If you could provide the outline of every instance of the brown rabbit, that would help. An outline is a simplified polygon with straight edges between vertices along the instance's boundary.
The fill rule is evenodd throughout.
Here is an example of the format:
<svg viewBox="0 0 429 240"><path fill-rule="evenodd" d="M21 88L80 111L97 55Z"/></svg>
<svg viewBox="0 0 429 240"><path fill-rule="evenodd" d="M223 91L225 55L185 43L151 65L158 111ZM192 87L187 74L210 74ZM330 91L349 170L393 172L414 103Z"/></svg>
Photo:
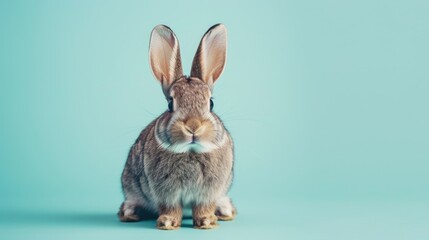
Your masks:
<svg viewBox="0 0 429 240"><path fill-rule="evenodd" d="M183 208L192 208L193 226L200 229L210 229L217 225L216 220L232 220L236 214L236 210L227 194L233 178L233 140L218 116L213 111L213 102L211 98L213 86L223 71L226 59L227 39L227 32L225 26L219 23L210 28L203 37L194 58L190 78L183 75L178 41L171 29L163 25L156 26L152 31L149 51L151 68L156 78L160 81L165 96L168 102L168 110L152 122L143 130L130 150L121 179L125 200L122 204L118 215L121 221L139 221L147 214L155 214L159 216L157 222L157 228L167 230L180 228Z"/></svg>

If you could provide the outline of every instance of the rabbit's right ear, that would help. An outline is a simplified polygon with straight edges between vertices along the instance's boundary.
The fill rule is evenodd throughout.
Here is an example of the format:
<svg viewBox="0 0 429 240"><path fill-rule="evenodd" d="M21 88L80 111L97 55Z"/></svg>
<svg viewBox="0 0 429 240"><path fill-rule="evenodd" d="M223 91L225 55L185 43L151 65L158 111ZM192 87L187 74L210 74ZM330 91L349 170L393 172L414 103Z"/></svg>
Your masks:
<svg viewBox="0 0 429 240"><path fill-rule="evenodd" d="M175 35L172 30L168 27L164 25L157 25L152 31L151 35L149 51L150 65L154 75L161 83L165 96L169 98L169 89L172 83L176 80L183 76L182 66L181 61L179 43Z"/></svg>

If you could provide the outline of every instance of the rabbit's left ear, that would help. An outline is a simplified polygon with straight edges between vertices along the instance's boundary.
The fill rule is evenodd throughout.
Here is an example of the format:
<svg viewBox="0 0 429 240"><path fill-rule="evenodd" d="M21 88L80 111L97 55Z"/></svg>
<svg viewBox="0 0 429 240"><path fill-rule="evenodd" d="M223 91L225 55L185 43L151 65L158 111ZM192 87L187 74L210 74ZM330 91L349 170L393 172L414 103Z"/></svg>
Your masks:
<svg viewBox="0 0 429 240"><path fill-rule="evenodd" d="M204 81L212 88L213 84L219 77L223 71L225 64L226 60L227 42L227 32L226 27L222 24L218 24L213 26L206 32L201 41L193 61L191 72L191 77L195 77L200 79Z"/></svg>

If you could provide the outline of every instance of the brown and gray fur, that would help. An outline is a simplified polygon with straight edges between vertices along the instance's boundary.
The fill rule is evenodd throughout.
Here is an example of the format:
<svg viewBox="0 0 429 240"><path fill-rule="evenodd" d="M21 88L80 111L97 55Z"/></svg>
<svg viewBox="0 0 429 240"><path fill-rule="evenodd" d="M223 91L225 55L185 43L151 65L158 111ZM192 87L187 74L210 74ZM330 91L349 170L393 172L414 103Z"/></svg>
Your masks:
<svg viewBox="0 0 429 240"><path fill-rule="evenodd" d="M207 229L215 227L217 220L232 220L236 214L236 210L227 194L233 178L233 140L218 116L211 111L210 102L214 83L222 73L226 59L227 35L225 25L217 24L209 29L202 39L194 59L190 77L183 76L179 44L176 37L169 27L161 25L156 26L152 32L149 52L151 68L155 76L161 83L164 93L172 108L153 121L143 130L130 150L121 179L125 200L122 204L118 215L121 221L138 221L150 215L158 216L157 225L159 229L176 229L181 226L182 208L192 208L194 228Z"/></svg>

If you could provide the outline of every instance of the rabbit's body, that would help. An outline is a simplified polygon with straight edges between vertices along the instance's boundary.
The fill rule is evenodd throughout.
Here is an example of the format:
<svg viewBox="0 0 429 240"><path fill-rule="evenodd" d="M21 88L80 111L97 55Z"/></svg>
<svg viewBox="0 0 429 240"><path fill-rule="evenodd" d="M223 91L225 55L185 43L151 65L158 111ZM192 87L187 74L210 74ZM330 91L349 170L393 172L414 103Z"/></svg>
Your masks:
<svg viewBox="0 0 429 240"><path fill-rule="evenodd" d="M222 72L225 61L226 41L226 28L222 25L216 25L209 30L202 39L194 61L190 77L183 76L178 42L174 34L168 27L160 25L152 31L150 54L151 66L155 76L162 84L164 93L169 103L169 110L153 121L143 130L130 150L122 176L122 186L125 198L118 214L122 221L134 221L141 220L145 215L150 213L159 215L157 225L161 229L176 229L181 225L182 211L184 207L191 207L195 227L207 229L216 226L216 220L232 220L237 212L227 194L233 178L233 140L218 116L212 112L213 104L211 97L214 82Z"/></svg>
<svg viewBox="0 0 429 240"><path fill-rule="evenodd" d="M155 133L157 123L162 122L162 120L169 117L167 112L166 112L144 129L132 147L129 154L122 177L123 190L130 205L134 206L138 206L158 214L158 207L160 204L169 205L181 205L185 207L191 207L192 203L197 202L212 201L217 203L225 197L232 180L233 154L232 141L227 131L225 131L222 137L223 146L212 151L203 153L191 152L176 153L165 149L160 149L160 145L156 140Z"/></svg>

